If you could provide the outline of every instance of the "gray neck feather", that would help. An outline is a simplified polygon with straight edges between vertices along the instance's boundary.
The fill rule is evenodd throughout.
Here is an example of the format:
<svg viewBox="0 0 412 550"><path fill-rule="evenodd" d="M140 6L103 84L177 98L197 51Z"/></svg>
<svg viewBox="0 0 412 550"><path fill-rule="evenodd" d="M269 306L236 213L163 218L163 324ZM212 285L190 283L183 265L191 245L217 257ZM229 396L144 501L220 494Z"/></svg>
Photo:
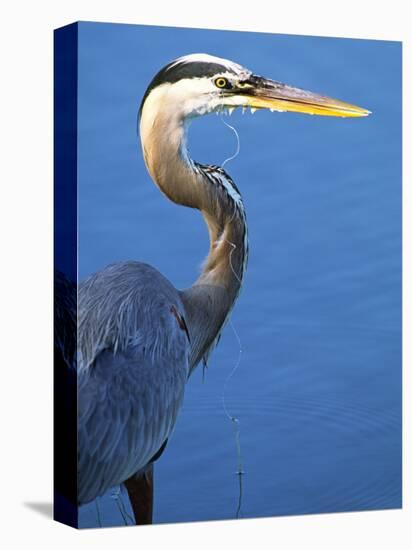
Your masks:
<svg viewBox="0 0 412 550"><path fill-rule="evenodd" d="M231 181L222 169L214 170L190 160L186 147L186 126L184 117L172 110L166 112L161 109L147 112L143 109L140 127L143 152L146 165L153 180L163 193L175 203L200 210L208 227L210 239L210 249L199 277L191 287L180 292L185 308L186 319L192 346L191 371L202 358L206 362L209 354L217 341L241 288L247 257L247 224L241 198L232 192Z"/></svg>

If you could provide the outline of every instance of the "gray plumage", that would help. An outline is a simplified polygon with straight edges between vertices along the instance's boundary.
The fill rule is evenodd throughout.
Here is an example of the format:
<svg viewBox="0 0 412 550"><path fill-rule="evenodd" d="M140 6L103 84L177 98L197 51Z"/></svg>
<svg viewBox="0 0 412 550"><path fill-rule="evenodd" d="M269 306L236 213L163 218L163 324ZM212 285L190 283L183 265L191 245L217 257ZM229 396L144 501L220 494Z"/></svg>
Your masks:
<svg viewBox="0 0 412 550"><path fill-rule="evenodd" d="M146 264L135 262L126 262L113 265L90 277L80 285L78 306L79 324L79 348L81 355L79 362L78 383L79 400L78 404L79 484L79 502L88 502L108 489L123 482L133 474L143 469L169 436L181 405L189 369L190 344L186 333L179 325L173 312L183 315L184 308L178 293L160 273Z"/></svg>

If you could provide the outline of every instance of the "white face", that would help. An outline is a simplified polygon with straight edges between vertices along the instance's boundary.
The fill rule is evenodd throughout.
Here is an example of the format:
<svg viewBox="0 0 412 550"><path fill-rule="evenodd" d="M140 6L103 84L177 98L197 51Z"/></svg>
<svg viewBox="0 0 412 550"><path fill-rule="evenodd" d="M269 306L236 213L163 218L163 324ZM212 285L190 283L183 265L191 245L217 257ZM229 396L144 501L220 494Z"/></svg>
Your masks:
<svg viewBox="0 0 412 550"><path fill-rule="evenodd" d="M246 72L240 77L234 75L230 72L225 72L212 77L192 78L183 79L173 84L167 83L163 84L151 92L145 103L144 110L160 109L164 112L169 111L171 116L176 115L180 118L190 118L200 116L226 108L244 106L249 105L246 97L241 95L226 95L224 90L217 85L225 83L223 82L235 83L246 78L250 73Z"/></svg>
<svg viewBox="0 0 412 550"><path fill-rule="evenodd" d="M161 110L163 115L188 119L220 110L224 108L244 106L249 104L243 95L228 94L226 87L237 87L238 83L248 78L252 73L247 69L231 61L206 54L192 54L178 59L170 66L171 70L174 65L183 65L195 62L208 64L220 65L225 68L219 73L208 76L185 78L173 83L165 83L153 89L145 101L144 112L153 114Z"/></svg>

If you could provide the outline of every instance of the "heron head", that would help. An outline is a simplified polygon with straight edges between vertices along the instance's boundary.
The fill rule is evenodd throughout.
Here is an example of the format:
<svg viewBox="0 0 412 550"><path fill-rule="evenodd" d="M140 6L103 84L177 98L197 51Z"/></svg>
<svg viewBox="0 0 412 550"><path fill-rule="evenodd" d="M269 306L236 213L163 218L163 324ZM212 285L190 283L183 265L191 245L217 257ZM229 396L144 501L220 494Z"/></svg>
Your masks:
<svg viewBox="0 0 412 550"><path fill-rule="evenodd" d="M232 110L238 107L256 109L269 109L273 111L288 111L320 115L347 117L360 117L369 115L369 111L344 102L297 88L254 74L249 70L231 61L206 54L191 54L177 59L166 66L154 77L145 94L140 109L140 115L146 107L151 110L158 109L169 112L170 116L177 116L182 119L186 119L214 112Z"/></svg>

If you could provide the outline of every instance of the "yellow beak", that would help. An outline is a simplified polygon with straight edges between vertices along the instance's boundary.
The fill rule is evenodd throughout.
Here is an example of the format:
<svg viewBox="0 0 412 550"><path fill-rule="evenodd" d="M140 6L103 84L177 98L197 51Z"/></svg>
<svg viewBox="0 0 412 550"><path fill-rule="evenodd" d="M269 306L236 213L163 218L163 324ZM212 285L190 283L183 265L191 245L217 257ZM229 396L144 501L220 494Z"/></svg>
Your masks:
<svg viewBox="0 0 412 550"><path fill-rule="evenodd" d="M362 117L370 115L370 111L354 105L287 85L261 77L254 76L252 81L253 85L241 91L243 98L251 108L260 109L269 109L273 111L285 111L327 116L348 117Z"/></svg>

